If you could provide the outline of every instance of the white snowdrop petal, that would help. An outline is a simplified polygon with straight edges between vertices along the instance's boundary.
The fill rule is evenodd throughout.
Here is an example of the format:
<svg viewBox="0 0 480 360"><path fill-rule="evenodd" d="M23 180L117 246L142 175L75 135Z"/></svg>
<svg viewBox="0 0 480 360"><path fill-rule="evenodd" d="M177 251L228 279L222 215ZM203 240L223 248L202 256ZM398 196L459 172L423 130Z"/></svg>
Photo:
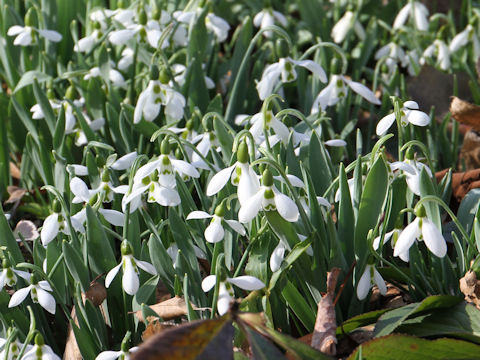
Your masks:
<svg viewBox="0 0 480 360"><path fill-rule="evenodd" d="M270 268L272 272L273 272L277 271L280 267L282 262L283 262L285 250L285 247L281 241L279 243L273 251L270 257Z"/></svg>
<svg viewBox="0 0 480 360"><path fill-rule="evenodd" d="M219 284L219 291L217 303L217 308L219 315L223 315L228 312L232 298L229 293L224 283Z"/></svg>
<svg viewBox="0 0 480 360"><path fill-rule="evenodd" d="M427 247L432 253L438 257L444 257L447 251L447 247L446 242L442 234L434 224L432 221L426 218L422 218L422 233L424 242Z"/></svg>
<svg viewBox="0 0 480 360"><path fill-rule="evenodd" d="M392 236L395 231L396 230L391 230L393 231L387 232L384 236L383 245L384 245L390 240ZM375 238L373 242L373 247L376 251L379 248L380 240L381 237L379 236Z"/></svg>
<svg viewBox="0 0 480 360"><path fill-rule="evenodd" d="M52 314L55 314L56 304L54 297L49 293L41 288L37 287L38 300L39 304L49 312Z"/></svg>
<svg viewBox="0 0 480 360"><path fill-rule="evenodd" d="M238 199L242 207L252 196L254 196L258 192L260 188L260 184L258 178L258 177L251 167L247 164L238 164L241 170L241 173L237 189L237 193Z"/></svg>
<svg viewBox="0 0 480 360"><path fill-rule="evenodd" d="M99 211L109 223L115 226L124 226L125 217L123 213L115 210L109 209L99 209L98 211Z"/></svg>
<svg viewBox="0 0 480 360"><path fill-rule="evenodd" d="M127 154L121 157L114 162L110 167L111 169L116 170L125 170L130 168L135 160L138 154L134 151Z"/></svg>
<svg viewBox="0 0 480 360"><path fill-rule="evenodd" d="M29 293L31 288L31 285L24 288L17 290L11 297L8 306L10 308L14 307L22 303Z"/></svg>
<svg viewBox="0 0 480 360"><path fill-rule="evenodd" d="M376 130L376 134L379 136L383 136L392 125L395 121L395 115L396 114L392 113L388 115L387 115L381 119L377 125Z"/></svg>
<svg viewBox="0 0 480 360"><path fill-rule="evenodd" d="M225 220L226 223L235 231L241 235L245 237L246 233L245 229L241 223L235 220Z"/></svg>
<svg viewBox="0 0 480 360"><path fill-rule="evenodd" d="M143 270L151 274L152 275L157 275L157 272L154 266L148 262L135 259L137 266L141 268Z"/></svg>
<svg viewBox="0 0 480 360"><path fill-rule="evenodd" d="M75 195L81 199L82 201L87 202L89 201L90 195L88 188L84 181L77 177L75 177L71 179L70 184L70 189L74 195Z"/></svg>
<svg viewBox="0 0 480 360"><path fill-rule="evenodd" d="M258 191L255 195L251 197L241 206L238 214L238 218L241 223L247 223L251 221L257 215L261 208L264 197L265 190L263 188Z"/></svg>
<svg viewBox="0 0 480 360"><path fill-rule="evenodd" d="M352 90L361 96L368 101L372 103L377 105L381 105L381 102L369 88L362 84L358 82L350 81L346 81L346 82Z"/></svg>
<svg viewBox="0 0 480 360"><path fill-rule="evenodd" d="M186 220L197 219L202 219L214 217L211 215L204 211L193 211L189 213L186 219Z"/></svg>
<svg viewBox="0 0 480 360"><path fill-rule="evenodd" d="M403 7L398 13L394 21L393 25L393 29L397 29L404 25L410 13L411 4L409 3Z"/></svg>
<svg viewBox="0 0 480 360"><path fill-rule="evenodd" d="M94 359L97 360L114 360L118 358L122 353L122 351L105 351L98 354L98 356Z"/></svg>
<svg viewBox="0 0 480 360"><path fill-rule="evenodd" d="M58 42L62 40L62 35L56 31L52 30L44 30L40 29L39 31L38 29L39 34L44 37L48 40L54 42Z"/></svg>
<svg viewBox="0 0 480 360"><path fill-rule="evenodd" d="M405 108L413 110L418 110L419 108L419 106L417 102L410 100L405 102L404 101L403 105Z"/></svg>
<svg viewBox="0 0 480 360"><path fill-rule="evenodd" d="M374 280L379 290L382 295L386 295L387 291L387 288L384 280L378 271L374 268Z"/></svg>
<svg viewBox="0 0 480 360"><path fill-rule="evenodd" d="M275 204L278 212L284 219L290 222L294 222L298 220L299 216L299 211L297 206L294 201L287 196L281 193L276 193L274 197Z"/></svg>
<svg viewBox="0 0 480 360"><path fill-rule="evenodd" d="M316 197L319 204L320 205L324 206L328 208L332 207L331 206L330 202L326 199L322 197L318 196Z"/></svg>
<svg viewBox="0 0 480 360"><path fill-rule="evenodd" d="M45 280L41 280L43 281L39 281L38 284L39 287L47 291L53 292L51 291L53 291L50 284Z"/></svg>
<svg viewBox="0 0 480 360"><path fill-rule="evenodd" d="M262 281L255 277L247 275L243 275L245 276L240 276L233 278L227 278L227 281L232 284L242 289L250 291L257 290L259 290L265 287L265 285Z"/></svg>
<svg viewBox="0 0 480 360"><path fill-rule="evenodd" d="M27 30L18 35L15 39L13 44L15 45L26 46L30 45L32 42L32 40L31 31Z"/></svg>
<svg viewBox="0 0 480 360"><path fill-rule="evenodd" d="M416 174L415 170L411 165L406 163L406 162L401 161L397 161L389 164L391 170L394 171L398 169L399 169L410 174L410 175L414 175Z"/></svg>
<svg viewBox="0 0 480 360"><path fill-rule="evenodd" d="M400 234L394 248L394 256L399 256L399 254L408 251L416 239L420 235L419 222L419 218L417 218L409 224Z"/></svg>
<svg viewBox="0 0 480 360"><path fill-rule="evenodd" d="M43 224L41 232L41 240L43 245L46 245L54 239L57 235L59 230L58 215L57 213L53 213L46 218Z"/></svg>
<svg viewBox="0 0 480 360"><path fill-rule="evenodd" d="M236 164L233 165L220 171L212 177L207 187L207 188L206 192L207 196L212 196L219 192L226 184L230 178L232 172L236 166Z"/></svg>
<svg viewBox="0 0 480 360"><path fill-rule="evenodd" d="M220 241L223 240L224 236L224 230L222 226L216 222L214 220L205 230L204 235L206 240L211 243L215 243Z"/></svg>
<svg viewBox="0 0 480 360"><path fill-rule="evenodd" d="M106 276L105 281L105 287L108 288L120 269L120 268L122 264L120 262L120 264L111 269Z"/></svg>
<svg viewBox="0 0 480 360"><path fill-rule="evenodd" d="M324 83L328 80L325 72L323 68L317 63L311 60L305 60L295 61L293 60L292 62L297 65L305 68L312 72L313 74L317 76L320 81Z"/></svg>
<svg viewBox="0 0 480 360"><path fill-rule="evenodd" d="M203 291L206 292L210 291L215 285L216 283L216 275L209 275L203 279L201 286Z"/></svg>
<svg viewBox="0 0 480 360"><path fill-rule="evenodd" d="M357 298L360 300L364 300L367 296L370 290L371 284L370 265L367 265L367 266L360 279L357 285L356 294L357 292Z"/></svg>
<svg viewBox="0 0 480 360"><path fill-rule="evenodd" d="M346 146L347 143L344 140L340 139L331 139L333 140L329 140L325 141L325 145L335 147L341 147Z"/></svg>
<svg viewBox="0 0 480 360"><path fill-rule="evenodd" d="M415 110L413 110L408 113L407 117L409 122L415 125L420 126L427 126L430 122L431 120L429 116L425 113L421 111Z"/></svg>
<svg viewBox="0 0 480 360"><path fill-rule="evenodd" d="M24 27L17 25L13 25L8 29L7 34L9 36L14 36L19 34L25 31L24 29L25 29Z"/></svg>
<svg viewBox="0 0 480 360"><path fill-rule="evenodd" d="M194 166L187 162L182 160L174 159L170 159L173 166L176 170L182 174L183 174L187 175L191 177L198 178L200 175L198 171Z"/></svg>
<svg viewBox="0 0 480 360"><path fill-rule="evenodd" d="M177 191L177 190L164 187L160 186L156 187L155 196L157 203L158 203L163 206L175 206L180 204L181 203L181 199Z"/></svg>

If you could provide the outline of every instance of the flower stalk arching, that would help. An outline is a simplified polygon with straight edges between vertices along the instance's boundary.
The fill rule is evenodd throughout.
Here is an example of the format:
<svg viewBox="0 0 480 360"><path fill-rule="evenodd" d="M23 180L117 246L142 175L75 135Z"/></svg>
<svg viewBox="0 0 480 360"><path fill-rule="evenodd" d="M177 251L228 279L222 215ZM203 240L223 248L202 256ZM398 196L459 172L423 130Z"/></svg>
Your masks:
<svg viewBox="0 0 480 360"><path fill-rule="evenodd" d="M409 148L410 147L415 146L419 147L422 151L423 154L427 160L428 166L432 169L434 169L433 164L430 158L428 150L424 144L417 140L410 140L402 146L401 150L402 152Z"/></svg>
<svg viewBox="0 0 480 360"><path fill-rule="evenodd" d="M245 129L239 132L235 137L233 143L232 152L237 152L239 146L243 138L247 137L250 141L249 140L249 145L250 149L249 150L250 160L252 163L255 159L256 148L255 147L255 140L253 136L249 130Z"/></svg>
<svg viewBox="0 0 480 360"><path fill-rule="evenodd" d="M330 48L334 50L340 57L342 61L342 63L341 74L345 74L347 70L348 66L348 61L344 52L339 46L333 43L321 41L307 49L304 53L299 59L299 60L303 60L310 56L313 52L320 48Z"/></svg>

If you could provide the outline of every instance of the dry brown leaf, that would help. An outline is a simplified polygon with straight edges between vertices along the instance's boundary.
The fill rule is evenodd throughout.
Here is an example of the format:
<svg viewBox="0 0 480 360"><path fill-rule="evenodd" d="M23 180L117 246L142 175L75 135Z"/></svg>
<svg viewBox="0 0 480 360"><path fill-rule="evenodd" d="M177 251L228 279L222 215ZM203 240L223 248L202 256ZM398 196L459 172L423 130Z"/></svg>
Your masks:
<svg viewBox="0 0 480 360"><path fill-rule="evenodd" d="M164 320L169 320L177 318L182 316L187 315L188 310L187 309L186 303L183 297L176 296L160 303L158 303L149 307L158 314L158 316ZM139 321L144 321L142 311L140 310L135 313ZM193 310L199 310L196 306L192 305Z"/></svg>
<svg viewBox="0 0 480 360"><path fill-rule="evenodd" d="M21 176L21 172L18 168L14 163L10 162L9 164L10 174L12 177L18 180L20 180Z"/></svg>
<svg viewBox="0 0 480 360"><path fill-rule="evenodd" d="M23 197L27 192L27 190L19 187L17 186L8 186L7 189L8 194L9 192L9 197L5 202L5 204L14 203L21 200Z"/></svg>
<svg viewBox="0 0 480 360"><path fill-rule="evenodd" d="M20 220L17 224L13 232L14 235L16 239L20 240L20 238L19 234L26 240L33 240L39 237L39 233L37 228L36 226L32 221L28 220Z"/></svg>
<svg viewBox="0 0 480 360"><path fill-rule="evenodd" d="M468 271L463 278L460 279L460 288L461 292L465 295L465 301L474 304L480 310L480 280L477 280L476 272L472 271Z"/></svg>
<svg viewBox="0 0 480 360"><path fill-rule="evenodd" d="M334 356L336 353L336 345L337 341L336 336L336 327L337 329L335 310L335 305L334 301L335 297L335 290L337 283L337 279L342 269L334 268L327 275L327 293L322 298L318 304L317 315L313 334L311 342L312 347L328 355Z"/></svg>
<svg viewBox="0 0 480 360"><path fill-rule="evenodd" d="M474 169L464 172L458 172L452 174L452 194L457 202L460 203L464 196L472 189L476 188L480 188L480 169ZM440 171L435 174L438 183L440 182L445 175L449 169L444 170Z"/></svg>
<svg viewBox="0 0 480 360"><path fill-rule="evenodd" d="M77 343L75 337L72 327L69 324L67 339L63 356L63 360L82 360L83 358ZM77 321L75 306L71 310L71 316L77 326L78 326L78 319Z"/></svg>
<svg viewBox="0 0 480 360"><path fill-rule="evenodd" d="M107 292L105 287L101 284L94 281L94 282L90 283L90 286L85 295L85 297L89 299L92 302L94 306L100 306L106 298L107 296Z"/></svg>
<svg viewBox="0 0 480 360"><path fill-rule="evenodd" d="M458 97L452 96L451 98L450 111L454 119L460 123L471 126L475 130L480 130L480 106L475 105L463 100L459 99Z"/></svg>
<svg viewBox="0 0 480 360"><path fill-rule="evenodd" d="M173 326L174 325L170 324L161 323L158 318L150 317L147 318L148 324L146 328L142 334L142 341L145 341L151 337L162 332L163 331Z"/></svg>
<svg viewBox="0 0 480 360"><path fill-rule="evenodd" d="M480 167L480 133L473 130L468 130L464 135L464 139L461 150L459 155L458 168L466 171L478 168Z"/></svg>

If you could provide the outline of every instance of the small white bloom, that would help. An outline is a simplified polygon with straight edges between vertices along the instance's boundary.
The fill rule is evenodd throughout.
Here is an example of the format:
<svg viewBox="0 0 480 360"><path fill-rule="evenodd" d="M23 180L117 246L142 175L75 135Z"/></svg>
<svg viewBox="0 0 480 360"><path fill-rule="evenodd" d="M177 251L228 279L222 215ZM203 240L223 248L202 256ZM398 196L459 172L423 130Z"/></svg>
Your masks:
<svg viewBox="0 0 480 360"><path fill-rule="evenodd" d="M125 89L127 85L123 76L121 73L114 69L109 69L109 73L108 78L111 83L115 86L118 87L123 88ZM97 77L101 77L102 75L99 67L92 67L87 73L84 77L84 80L86 80Z"/></svg>
<svg viewBox="0 0 480 360"><path fill-rule="evenodd" d="M268 130L272 129L282 142L285 144L287 143L290 132L287 126L277 119L271 110L268 110L264 113L260 112L252 116L251 121L252 125L249 130L253 137L253 138L258 140L262 137L264 129L268 131Z"/></svg>
<svg viewBox="0 0 480 360"><path fill-rule="evenodd" d="M343 42L347 35L349 31L353 28L353 29L357 36L360 40L364 40L366 36L365 31L358 19L355 19L355 14L351 11L347 11L341 19L336 23L332 29L331 34L332 39L333 38L334 42L339 43Z"/></svg>
<svg viewBox="0 0 480 360"><path fill-rule="evenodd" d="M278 62L267 66L263 72L261 80L257 83L256 88L260 99L264 100L273 93L273 91L278 82L287 83L296 80L297 76L295 66L300 66L305 68L311 72L317 78L323 83L327 82L327 77L325 72L321 66L312 60L294 60L289 57L284 58L280 58Z"/></svg>
<svg viewBox="0 0 480 360"><path fill-rule="evenodd" d="M263 29L269 26L272 26L276 22L280 23L283 27L287 27L288 23L286 17L281 13L270 8L264 9L255 15L253 22L254 26L259 27ZM266 31L262 34L267 38L271 38L273 35L271 31Z"/></svg>
<svg viewBox="0 0 480 360"><path fill-rule="evenodd" d="M234 296L233 290L230 284L232 284L242 289L250 291L259 290L265 287L264 283L256 277L246 275L244 276L240 276L233 278L227 277L225 281L221 281L219 285L219 291L217 303L217 307L219 315L224 315L228 310L230 306L230 302L233 300ZM217 275L210 275L203 279L201 286L204 292L208 292L215 286L217 279Z"/></svg>
<svg viewBox="0 0 480 360"><path fill-rule="evenodd" d="M207 29L211 32L213 32L218 42L222 42L226 40L230 29L230 25L222 18L212 13L208 13L205 18L205 25ZM190 25L196 14L195 12L191 11L174 11L173 16L177 21L181 23ZM199 8L197 12L202 11Z"/></svg>
<svg viewBox="0 0 480 360"><path fill-rule="evenodd" d="M31 45L35 43L35 35L37 34L45 38L50 41L54 42L58 42L62 40L62 35L55 31L51 30L47 30L37 29L30 26L23 26L15 25L10 27L7 33L8 36L16 36L13 45L27 46Z"/></svg>
<svg viewBox="0 0 480 360"><path fill-rule="evenodd" d="M357 296L360 301L366 298L369 292L371 287L376 284L379 290L382 295L386 295L387 290L385 282L379 272L375 268L373 264L368 264L365 269L358 283L357 288Z"/></svg>
<svg viewBox="0 0 480 360"><path fill-rule="evenodd" d="M38 303L46 310L51 314L55 314L55 310L56 306L55 298L49 293L53 291L50 285L47 280L38 281L33 273L30 277L30 285L24 288L17 290L12 296L7 307L11 308L17 306L22 303L29 293L33 302Z"/></svg>
<svg viewBox="0 0 480 360"><path fill-rule="evenodd" d="M70 235L71 231L64 217L61 213L54 212L46 218L43 224L42 229L40 235L42 243L45 247L50 242L57 236L59 231L60 231L67 235ZM75 219L76 218L71 217L70 219L74 230L84 234L85 230L82 224Z"/></svg>
<svg viewBox="0 0 480 360"><path fill-rule="evenodd" d="M138 350L138 347L133 347L124 351L125 350L115 351L104 351L97 355L98 356L94 359L97 360L113 360L117 359L126 360L130 360L130 354Z"/></svg>
<svg viewBox="0 0 480 360"><path fill-rule="evenodd" d="M175 82L180 86L183 86L185 83L186 70L186 66L182 64L173 64L171 66L174 77ZM211 89L215 88L215 84L213 80L209 77L208 76L204 76L205 82L207 89ZM168 84L172 87L173 87L173 81ZM204 68L203 64L201 68Z"/></svg>
<svg viewBox="0 0 480 360"><path fill-rule="evenodd" d="M46 345L44 342L43 335L37 334L35 338L35 345L31 347L29 351L26 352L22 358L22 360L62 360L59 356L54 353L50 346Z"/></svg>
<svg viewBox="0 0 480 360"><path fill-rule="evenodd" d="M17 275L26 280L30 280L30 275L29 273L24 271L18 270L12 268L10 262L6 259L4 259L2 265L3 269L1 273L0 274L0 291L3 289L5 285L11 287L16 284L17 280Z"/></svg>
<svg viewBox="0 0 480 360"><path fill-rule="evenodd" d="M125 292L130 295L135 295L139 288L139 272L138 267L151 274L152 275L157 275L155 268L149 263L144 261L138 260L133 257L133 250L127 240L123 240L121 247L122 259L120 264L111 269L107 275L105 281L105 287L108 288L122 266L123 273L122 282L122 286Z"/></svg>
<svg viewBox="0 0 480 360"><path fill-rule="evenodd" d="M400 109L401 115L400 122L402 126L406 126L410 123L419 126L426 126L430 123L431 119L427 114L423 112L418 110L419 108L418 104L414 101L407 101L403 104L404 106ZM382 118L377 125L376 130L376 134L380 136L385 134L395 121L395 113L392 113Z"/></svg>
<svg viewBox="0 0 480 360"><path fill-rule="evenodd" d="M445 71L450 68L450 51L448 47L445 42L437 38L431 45L426 48L420 61L421 65L425 64L425 58L432 58L436 56L438 65L441 69Z"/></svg>
<svg viewBox="0 0 480 360"><path fill-rule="evenodd" d="M476 31L472 25L468 24L466 28L461 32L456 35L452 40L449 46L450 53L454 53L471 42L473 46L473 52L476 59L480 56L480 41Z"/></svg>
<svg viewBox="0 0 480 360"><path fill-rule="evenodd" d="M425 210L421 208L421 211L417 211L417 216L401 233L395 245L393 256L398 256L407 252L414 243L416 239L424 241L426 246L432 253L438 257L445 257L447 250L446 242L442 234L431 220L425 216Z"/></svg>
<svg viewBox="0 0 480 360"><path fill-rule="evenodd" d="M338 103L341 98L345 97L348 91L348 87L368 101L376 105L380 105L381 103L374 93L364 85L358 82L352 81L341 75L332 75L329 83L318 95L314 101L312 106L311 113L312 114L318 113L319 109L325 110L328 106L332 106Z"/></svg>
<svg viewBox="0 0 480 360"><path fill-rule="evenodd" d="M427 31L429 22L428 19L429 12L427 8L422 3L415 1L410 2L401 9L394 20L393 29L397 29L403 26L406 22L409 16L413 15L413 19L415 23L416 29L423 31Z"/></svg>

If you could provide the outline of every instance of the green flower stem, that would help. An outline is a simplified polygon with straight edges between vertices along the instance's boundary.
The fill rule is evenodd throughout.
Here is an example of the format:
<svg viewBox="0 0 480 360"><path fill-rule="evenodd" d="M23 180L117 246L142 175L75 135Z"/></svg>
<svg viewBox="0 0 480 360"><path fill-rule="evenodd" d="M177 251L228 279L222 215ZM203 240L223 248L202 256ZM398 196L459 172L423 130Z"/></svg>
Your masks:
<svg viewBox="0 0 480 360"><path fill-rule="evenodd" d="M330 48L334 50L341 57L342 61L342 68L341 73L344 74L346 73L348 66L348 61L344 52L339 46L333 43L329 42L318 42L318 43L312 46L304 52L304 53L299 59L299 60L303 60L307 58L315 51L320 48Z"/></svg>
<svg viewBox="0 0 480 360"><path fill-rule="evenodd" d="M27 346L33 339L36 333L36 322L34 314L32 309L31 306L27 306L28 311L30 316L30 324L29 331L26 337L23 345L19 353L17 358L20 359L22 358L26 350Z"/></svg>
<svg viewBox="0 0 480 360"><path fill-rule="evenodd" d="M400 149L402 152L412 146L418 146L422 151L422 152L427 160L428 166L431 168L429 169L434 169L432 161L431 161L427 147L421 142L417 140L410 140L401 147L403 148Z"/></svg>

